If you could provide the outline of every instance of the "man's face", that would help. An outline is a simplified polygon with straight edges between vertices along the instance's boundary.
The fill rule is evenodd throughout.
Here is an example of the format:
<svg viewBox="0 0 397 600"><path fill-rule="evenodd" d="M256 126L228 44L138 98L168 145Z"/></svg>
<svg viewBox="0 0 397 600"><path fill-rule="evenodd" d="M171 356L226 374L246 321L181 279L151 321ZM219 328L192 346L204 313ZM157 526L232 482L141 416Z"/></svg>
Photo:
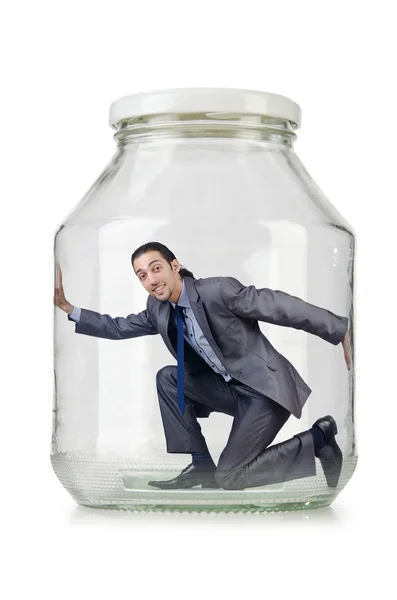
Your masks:
<svg viewBox="0 0 397 600"><path fill-rule="evenodd" d="M134 260L133 267L138 278L147 291L159 301L168 301L171 296L175 294L177 289L179 289L178 283L180 280L179 272L180 266L176 259L172 261L171 266L162 256L158 251L149 251Z"/></svg>

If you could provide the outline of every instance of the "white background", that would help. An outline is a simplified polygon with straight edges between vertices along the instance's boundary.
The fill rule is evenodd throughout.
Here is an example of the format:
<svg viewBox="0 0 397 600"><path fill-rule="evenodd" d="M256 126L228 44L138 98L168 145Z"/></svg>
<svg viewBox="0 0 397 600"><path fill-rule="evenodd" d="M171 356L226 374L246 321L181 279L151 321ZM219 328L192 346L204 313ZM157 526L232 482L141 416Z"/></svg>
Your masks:
<svg viewBox="0 0 397 600"><path fill-rule="evenodd" d="M395 25L392 2L316 1L168 2L43 2L10 2L1 14L1 181L2 185L1 224L2 391L1 396L1 544L4 549L0 593L5 600L25 597L91 599L131 597L148 598L310 598L391 597L395 591L395 517L396 351L396 162ZM246 88L285 94L300 105L304 114L295 149L307 170L357 233L356 292L356 354L358 467L349 484L329 509L302 513L252 516L141 515L91 510L77 506L55 477L49 461L53 388L53 237L58 227L95 180L116 149L107 120L110 102L120 96L150 90L198 86Z"/></svg>

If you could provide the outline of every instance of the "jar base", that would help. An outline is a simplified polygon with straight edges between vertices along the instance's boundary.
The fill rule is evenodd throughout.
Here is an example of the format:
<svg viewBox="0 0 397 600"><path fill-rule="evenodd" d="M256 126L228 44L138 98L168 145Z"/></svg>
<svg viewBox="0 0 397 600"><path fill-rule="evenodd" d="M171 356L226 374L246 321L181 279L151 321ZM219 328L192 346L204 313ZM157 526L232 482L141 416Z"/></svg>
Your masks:
<svg viewBox="0 0 397 600"><path fill-rule="evenodd" d="M305 502L293 502L268 505L239 504L227 506L209 505L180 505L176 504L170 505L142 504L132 507L119 504L88 504L79 502L80 505L89 508L109 510L127 511L134 513L197 513L208 514L267 513L273 513L297 511L309 510L323 508L330 506L337 494L329 498L309 500Z"/></svg>
<svg viewBox="0 0 397 600"><path fill-rule="evenodd" d="M169 490L151 488L147 483L151 479L166 478L178 473L169 471L150 470L134 463L105 460L66 453L51 455L52 466L60 481L78 504L85 507L140 512L238 513L285 512L307 510L329 506L348 482L356 467L358 457L354 455L344 457L342 472L336 489L328 487L319 461L316 459L317 475L310 477L297 479L270 485L239 490L207 489L200 488Z"/></svg>

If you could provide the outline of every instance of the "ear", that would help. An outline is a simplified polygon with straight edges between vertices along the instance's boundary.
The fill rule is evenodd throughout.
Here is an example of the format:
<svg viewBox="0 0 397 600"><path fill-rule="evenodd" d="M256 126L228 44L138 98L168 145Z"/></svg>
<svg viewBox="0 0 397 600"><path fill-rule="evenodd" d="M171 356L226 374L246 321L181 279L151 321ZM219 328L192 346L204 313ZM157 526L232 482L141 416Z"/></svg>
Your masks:
<svg viewBox="0 0 397 600"><path fill-rule="evenodd" d="M181 266L175 258L172 262L172 268L174 272L179 272Z"/></svg>

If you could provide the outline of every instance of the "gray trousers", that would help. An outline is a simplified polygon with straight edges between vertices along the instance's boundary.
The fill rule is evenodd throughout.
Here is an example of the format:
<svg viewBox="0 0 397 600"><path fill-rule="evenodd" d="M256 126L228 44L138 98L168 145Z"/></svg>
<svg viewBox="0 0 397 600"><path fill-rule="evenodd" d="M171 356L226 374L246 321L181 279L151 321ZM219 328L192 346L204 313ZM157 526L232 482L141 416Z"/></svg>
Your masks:
<svg viewBox="0 0 397 600"><path fill-rule="evenodd" d="M215 479L219 486L225 489L243 489L249 487L261 486L316 475L316 469L313 438L308 429L283 442L269 446L288 419L291 413L276 402L234 379L228 382L209 368L193 375L185 374L184 386L186 409L184 416L180 413L177 403L177 365L170 365L158 370L156 381L160 409L165 433L167 452L172 453L207 452L206 442L197 419L196 408L201 404L209 406L212 410L233 416L233 422L227 443L220 456L215 472Z"/></svg>

